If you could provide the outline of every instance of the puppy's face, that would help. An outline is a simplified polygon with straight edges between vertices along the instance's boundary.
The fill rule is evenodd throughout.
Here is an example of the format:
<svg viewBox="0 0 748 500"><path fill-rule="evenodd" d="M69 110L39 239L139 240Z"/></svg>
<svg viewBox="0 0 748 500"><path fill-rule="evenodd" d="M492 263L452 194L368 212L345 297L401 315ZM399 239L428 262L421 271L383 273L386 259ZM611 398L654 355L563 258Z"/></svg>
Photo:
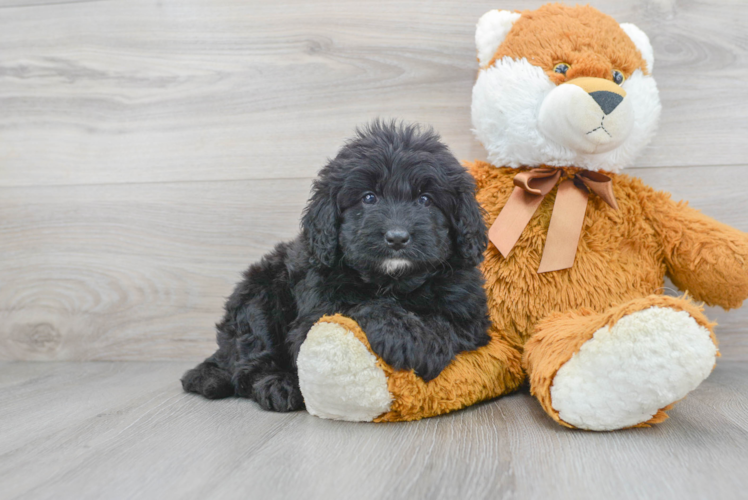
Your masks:
<svg viewBox="0 0 748 500"><path fill-rule="evenodd" d="M432 155L425 153L394 159L376 155L354 163L338 196L338 205L341 209L341 221L339 235L339 242L343 260L346 264L362 273L382 273L392 276L399 276L435 267L445 262L451 257L453 243L450 237L450 222L443 210L449 206L451 194L439 181L439 171L443 168Z"/></svg>
<svg viewBox="0 0 748 500"><path fill-rule="evenodd" d="M303 232L312 253L321 264L331 267L341 262L364 275L376 274L394 279L435 269L447 263L451 268L477 265L487 244L485 225L474 192L475 187L472 178L431 130L423 132L417 127L375 122L346 145L335 158L320 172L302 222Z"/></svg>

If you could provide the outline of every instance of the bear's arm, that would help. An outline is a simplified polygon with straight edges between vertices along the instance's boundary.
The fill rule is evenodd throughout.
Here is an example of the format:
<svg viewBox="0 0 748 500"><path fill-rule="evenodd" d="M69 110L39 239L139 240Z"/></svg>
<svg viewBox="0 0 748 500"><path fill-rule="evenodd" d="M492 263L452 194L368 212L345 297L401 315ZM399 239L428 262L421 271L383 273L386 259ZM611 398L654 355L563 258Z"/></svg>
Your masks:
<svg viewBox="0 0 748 500"><path fill-rule="evenodd" d="M648 202L651 221L662 242L668 275L674 284L682 290L687 291L696 299L711 305L718 305L726 309L738 308L748 296L748 234L721 223L688 206L685 202L673 202L668 193L649 191L645 198Z"/></svg>

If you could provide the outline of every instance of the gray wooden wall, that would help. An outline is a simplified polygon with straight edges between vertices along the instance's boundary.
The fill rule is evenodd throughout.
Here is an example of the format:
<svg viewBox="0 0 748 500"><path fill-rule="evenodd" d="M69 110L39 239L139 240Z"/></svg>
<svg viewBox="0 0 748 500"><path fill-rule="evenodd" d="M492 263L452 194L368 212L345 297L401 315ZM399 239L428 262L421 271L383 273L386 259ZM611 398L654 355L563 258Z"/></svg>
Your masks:
<svg viewBox="0 0 748 500"><path fill-rule="evenodd" d="M477 67L472 39L475 21L490 8L535 8L543 1L269 0L0 0L0 360L123 360L198 359L213 351L215 322L241 271L279 241L295 236L312 177L357 125L379 115L433 124L460 159L485 159L484 150L471 136L469 112L471 88ZM748 1L603 0L590 2L622 22L634 22L649 34L655 50L655 69L664 107L659 134L631 172L711 215L748 232L748 117ZM725 358L748 355L748 307L728 313L712 309Z"/></svg>

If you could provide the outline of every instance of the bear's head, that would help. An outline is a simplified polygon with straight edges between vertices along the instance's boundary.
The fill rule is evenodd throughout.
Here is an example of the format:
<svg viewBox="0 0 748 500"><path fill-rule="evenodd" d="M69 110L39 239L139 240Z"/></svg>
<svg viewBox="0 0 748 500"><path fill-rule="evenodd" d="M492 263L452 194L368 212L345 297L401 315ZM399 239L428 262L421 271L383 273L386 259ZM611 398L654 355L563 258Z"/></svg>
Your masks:
<svg viewBox="0 0 748 500"><path fill-rule="evenodd" d="M616 171L631 164L635 157L649 142L654 134L661 109L656 84L651 74L654 60L649 38L633 24L619 24L612 18L589 6L568 7L560 4L548 4L534 11L516 12L497 10L486 13L478 23L475 37L480 67L472 98L472 121L475 134L488 151L488 161L497 166L573 166L593 170Z"/></svg>

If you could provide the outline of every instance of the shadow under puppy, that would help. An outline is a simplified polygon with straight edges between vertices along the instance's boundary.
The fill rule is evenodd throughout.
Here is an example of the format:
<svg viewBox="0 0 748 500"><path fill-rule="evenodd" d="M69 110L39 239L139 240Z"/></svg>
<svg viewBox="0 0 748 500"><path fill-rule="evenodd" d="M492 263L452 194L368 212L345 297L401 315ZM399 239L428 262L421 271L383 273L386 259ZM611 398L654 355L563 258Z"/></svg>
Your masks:
<svg viewBox="0 0 748 500"><path fill-rule="evenodd" d="M281 243L258 263L251 266L226 303L224 319L217 325L217 352L182 377L183 389L213 399L235 395L253 399L266 410L289 411L304 407L295 365L299 349L311 327L324 315L340 313L356 320L366 333L372 349L395 369L413 370L427 382L436 377L458 353L482 347L489 342L487 305L479 265L488 241L480 207L474 197L474 181L432 130L423 131L416 125L375 122L358 133L319 174L303 216L301 234L291 242Z"/></svg>

